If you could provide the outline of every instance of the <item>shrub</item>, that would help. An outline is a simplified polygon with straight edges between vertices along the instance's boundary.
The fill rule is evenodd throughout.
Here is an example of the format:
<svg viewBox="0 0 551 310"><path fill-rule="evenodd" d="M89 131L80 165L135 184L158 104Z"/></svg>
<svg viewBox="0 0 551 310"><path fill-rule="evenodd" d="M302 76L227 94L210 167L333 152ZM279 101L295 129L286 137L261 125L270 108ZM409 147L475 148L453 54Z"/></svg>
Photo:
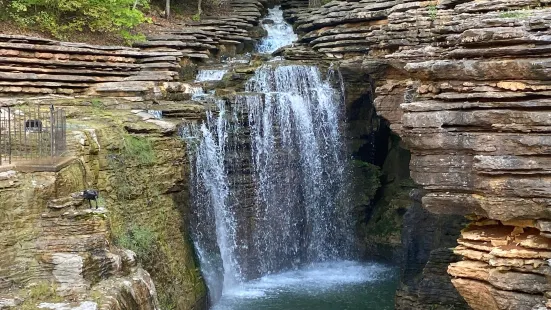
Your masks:
<svg viewBox="0 0 551 310"><path fill-rule="evenodd" d="M133 39L129 31L136 26L148 20L138 8L148 8L148 0L13 0L6 3L7 10L10 17L21 25L47 31L57 38L62 39L68 34L87 29L94 32L118 32L127 39Z"/></svg>
<svg viewBox="0 0 551 310"><path fill-rule="evenodd" d="M147 260L153 253L155 249L155 244L157 240L157 236L156 233L146 227L132 226L123 235L115 237L116 244L124 248L132 250L142 262Z"/></svg>
<svg viewBox="0 0 551 310"><path fill-rule="evenodd" d="M431 20L435 20L437 17L438 10L436 5L432 4L433 5L429 5L428 8L429 16Z"/></svg>

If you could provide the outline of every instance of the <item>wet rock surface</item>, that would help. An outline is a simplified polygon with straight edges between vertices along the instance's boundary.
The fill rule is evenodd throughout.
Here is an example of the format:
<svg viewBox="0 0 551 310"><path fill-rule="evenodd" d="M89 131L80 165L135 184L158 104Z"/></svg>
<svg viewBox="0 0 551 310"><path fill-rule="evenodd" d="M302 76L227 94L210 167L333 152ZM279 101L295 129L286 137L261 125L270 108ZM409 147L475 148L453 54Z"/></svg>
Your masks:
<svg viewBox="0 0 551 310"><path fill-rule="evenodd" d="M549 1L513 0L372 1L362 0L357 2L333 1L317 9L307 8L307 1L283 1L286 16L301 35L298 42L276 53L292 60L338 62L346 82L356 87L348 90L352 102L369 92L376 108L411 151L411 178L426 189L421 201L425 209L444 216L436 219L413 206L410 221L431 224L406 227L404 237L445 232L442 240L428 239L424 244L408 239L406 276L396 306L405 310L426 305L464 307L463 299L451 290L449 278L444 272L446 265L454 286L472 309L531 309L548 304L551 225L549 179L549 67L551 12ZM95 46L0 34L0 106L14 105L26 102L140 111L120 115L119 127L135 135L151 135L162 150L175 149L179 155L162 151L159 165L141 167L136 161L117 167L117 172L139 170L142 179L161 184L160 204L168 207L162 212L185 212L173 209L174 201L186 201L182 147L168 137L176 132L176 125L142 115L153 105L165 115L198 120L204 111L203 105L189 101L196 92L193 84L180 81L196 69L193 61L248 50L259 33L256 28L267 3L243 0L235 3L233 16L219 20L207 20L195 25L182 25L182 30L158 34L133 48ZM102 211L86 211L66 196L82 188L83 184L63 176L63 172L26 174L6 170L0 173L2 228L0 269L0 305L16 307L23 302L16 290L39 280L56 281L61 295L86 294L103 283L113 291L107 309L156 309L155 297L147 275L132 263L133 259L111 244L111 230ZM110 181L117 182L105 155L120 148L120 136L107 134L115 127L103 127L101 118L77 135L85 150L76 151L109 194L111 202L119 198ZM148 215L149 194L139 181L128 189L137 198L127 202L136 212L127 215L140 225ZM188 273L194 287L187 287L179 303L200 308L204 301L204 283ZM222 82L229 97L253 70L230 73ZM466 214L471 224L462 231L454 256L446 248L452 246L460 220ZM191 258L189 247L168 247L183 257ZM160 268L173 271L192 264L189 260ZM182 223L158 230L178 235ZM21 207L18 194L24 196L30 203ZM103 128L103 135L95 136L92 129Z"/></svg>

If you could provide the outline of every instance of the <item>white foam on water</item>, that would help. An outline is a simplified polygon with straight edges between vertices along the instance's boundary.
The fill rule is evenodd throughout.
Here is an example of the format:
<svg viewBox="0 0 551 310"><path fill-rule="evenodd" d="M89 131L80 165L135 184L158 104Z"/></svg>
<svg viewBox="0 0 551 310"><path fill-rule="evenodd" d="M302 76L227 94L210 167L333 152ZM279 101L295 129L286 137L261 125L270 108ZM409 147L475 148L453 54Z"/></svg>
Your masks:
<svg viewBox="0 0 551 310"><path fill-rule="evenodd" d="M220 301L213 309L219 310L228 309L232 309L232 305L237 304L243 300L276 298L278 294L290 293L294 293L314 296L332 291L337 291L349 285L356 285L378 281L385 279L388 275L390 268L380 264L372 263L367 264L349 261L337 261L333 262L316 263L301 269L284 272L265 276L259 279L243 283L230 289L225 290Z"/></svg>
<svg viewBox="0 0 551 310"><path fill-rule="evenodd" d="M227 69L202 69L204 70L199 70L198 74L196 78L195 82L216 81L221 81L223 77L228 71Z"/></svg>

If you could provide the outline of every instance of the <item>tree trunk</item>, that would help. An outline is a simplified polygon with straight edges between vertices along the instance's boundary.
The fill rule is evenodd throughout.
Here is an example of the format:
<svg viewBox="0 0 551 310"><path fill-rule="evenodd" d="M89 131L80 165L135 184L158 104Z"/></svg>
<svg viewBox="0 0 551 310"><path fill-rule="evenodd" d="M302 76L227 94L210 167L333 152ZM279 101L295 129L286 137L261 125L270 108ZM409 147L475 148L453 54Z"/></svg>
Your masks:
<svg viewBox="0 0 551 310"><path fill-rule="evenodd" d="M321 7L321 0L309 0L309 6L310 8L314 8Z"/></svg>
<svg viewBox="0 0 551 310"><path fill-rule="evenodd" d="M197 15L197 16L199 19L202 13L202 0L198 0Z"/></svg>
<svg viewBox="0 0 551 310"><path fill-rule="evenodd" d="M170 0L166 0L165 15L168 20L170 17Z"/></svg>

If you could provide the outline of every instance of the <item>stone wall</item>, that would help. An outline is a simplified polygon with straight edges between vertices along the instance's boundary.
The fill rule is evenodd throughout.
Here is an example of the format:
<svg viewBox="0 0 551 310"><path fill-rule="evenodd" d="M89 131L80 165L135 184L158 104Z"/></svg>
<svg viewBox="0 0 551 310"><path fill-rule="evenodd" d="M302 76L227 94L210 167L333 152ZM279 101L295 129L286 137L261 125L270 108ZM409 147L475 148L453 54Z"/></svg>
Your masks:
<svg viewBox="0 0 551 310"><path fill-rule="evenodd" d="M462 234L454 251L464 259L450 266L448 273L453 276L452 282L473 309L528 309L544 305L549 287L546 259L550 253L547 224L549 219L547 175L549 101L547 71L550 19L549 1L486 1L453 0L447 1L379 1L363 0L358 2L333 1L318 9L299 9L289 16L302 35L300 43L282 52L289 59L302 59L314 56L328 60L340 61L343 65L373 72L376 89L375 103L378 113L390 121L392 130L400 135L412 153L411 170L412 178L428 192L422 199L424 207L434 213L469 217L471 224Z"/></svg>

